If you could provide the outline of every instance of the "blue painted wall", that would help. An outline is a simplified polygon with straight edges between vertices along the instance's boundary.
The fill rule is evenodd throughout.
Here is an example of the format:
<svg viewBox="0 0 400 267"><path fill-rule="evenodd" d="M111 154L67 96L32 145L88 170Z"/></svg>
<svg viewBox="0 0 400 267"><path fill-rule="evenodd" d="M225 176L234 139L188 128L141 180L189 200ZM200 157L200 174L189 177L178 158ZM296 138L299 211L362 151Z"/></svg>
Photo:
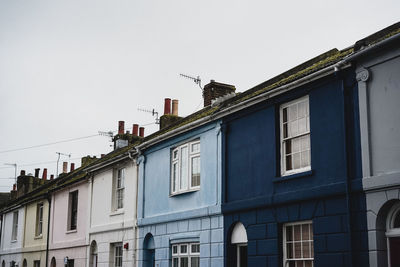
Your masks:
<svg viewBox="0 0 400 267"><path fill-rule="evenodd" d="M226 118L223 124L223 203L222 208L225 218L225 241L228 241L225 252L228 258L225 262L226 266L233 266L230 257L233 252L229 243L230 231L235 222L240 221L245 225L249 240L248 246L249 266L279 266L282 262L282 240L281 235L283 223L307 220L312 220L315 234L315 266L350 266L351 258L355 262L353 266L366 266L368 262L366 237L365 198L361 191L361 169L357 93L357 86L353 69L349 69L276 97ZM311 171L287 177L280 177L279 105L303 96L309 95L311 150ZM353 192L347 198L346 192ZM349 209L351 220L347 219ZM350 226L352 234L347 233Z"/></svg>
<svg viewBox="0 0 400 267"><path fill-rule="evenodd" d="M218 166L221 166L221 148L220 142L221 136L219 123L213 123L174 138L148 149L144 151L140 165L139 174L139 184L138 217L139 221L152 221L145 219L153 217L162 216L162 220L169 220L220 213L221 193L221 170ZM186 142L195 140L200 138L201 183L200 190L172 196L170 194L171 152L177 146ZM159 220L154 220L154 222L159 222Z"/></svg>

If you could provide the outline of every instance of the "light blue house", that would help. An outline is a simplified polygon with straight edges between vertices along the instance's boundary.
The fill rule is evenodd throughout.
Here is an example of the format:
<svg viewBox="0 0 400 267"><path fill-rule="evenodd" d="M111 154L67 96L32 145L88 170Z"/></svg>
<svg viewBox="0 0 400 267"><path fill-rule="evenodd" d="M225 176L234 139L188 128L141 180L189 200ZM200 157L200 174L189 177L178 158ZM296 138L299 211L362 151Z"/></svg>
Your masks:
<svg viewBox="0 0 400 267"><path fill-rule="evenodd" d="M169 106L161 120L161 130L150 136L138 148L140 154L138 162L139 166L138 203L138 266L142 267L153 266L165 267L170 266L178 267L193 266L223 266L223 218L221 214L221 153L221 138L220 121L208 116L207 112L212 113L213 109L210 105L199 112L182 119L169 113ZM166 106L171 102L167 98Z"/></svg>

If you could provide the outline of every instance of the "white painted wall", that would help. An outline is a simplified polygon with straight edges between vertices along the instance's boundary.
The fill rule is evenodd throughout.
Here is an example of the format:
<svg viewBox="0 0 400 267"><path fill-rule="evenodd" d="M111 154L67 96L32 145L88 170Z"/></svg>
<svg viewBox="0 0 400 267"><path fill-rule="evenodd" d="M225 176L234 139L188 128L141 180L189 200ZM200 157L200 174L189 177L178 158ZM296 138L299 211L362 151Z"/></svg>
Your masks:
<svg viewBox="0 0 400 267"><path fill-rule="evenodd" d="M21 252L23 240L24 229L25 211L25 207L21 207L3 215L2 228L0 250L0 264L4 259L7 267L13 259L20 266L22 266L21 258L22 256ZM14 211L19 211L18 224L18 232L16 241L11 240L12 234L13 215Z"/></svg>
<svg viewBox="0 0 400 267"><path fill-rule="evenodd" d="M137 179L137 168L136 163L129 159L121 163L100 171L94 173L94 175L89 186L90 217L89 222L89 245L92 241L96 241L98 253L98 266L112 266L113 254L111 250L111 244L116 242L129 243L129 250L123 249L123 266L134 266L135 242L136 237L135 232L136 219ZM114 210L113 205L114 191L113 178L117 169L125 166L125 179L124 202L124 208L119 210Z"/></svg>

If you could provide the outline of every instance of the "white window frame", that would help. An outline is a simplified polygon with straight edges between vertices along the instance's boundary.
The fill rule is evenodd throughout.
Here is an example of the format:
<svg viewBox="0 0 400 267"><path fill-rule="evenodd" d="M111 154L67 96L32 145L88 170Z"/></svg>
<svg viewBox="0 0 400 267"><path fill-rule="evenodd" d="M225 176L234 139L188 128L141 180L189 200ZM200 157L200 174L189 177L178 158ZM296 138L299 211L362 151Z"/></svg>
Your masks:
<svg viewBox="0 0 400 267"><path fill-rule="evenodd" d="M113 249L113 267L122 267L123 265L123 246L121 242L117 243L113 243L112 245ZM120 262L117 261L120 259ZM121 253L118 253L119 252Z"/></svg>
<svg viewBox="0 0 400 267"><path fill-rule="evenodd" d="M280 108L280 142L281 142L280 146L281 154L280 152L281 158L281 176L285 176L303 172L311 170L311 147L310 128L310 124L309 99L308 95L281 105ZM306 101L306 106L305 117L299 118L301 119L306 118L306 131L286 138L284 138L284 130L283 113L284 109L294 105L298 105L300 103ZM295 169L292 161L292 169L287 170L286 161L286 154L285 152L287 143L293 139L302 138L308 138L308 142L309 146L308 150L301 150L301 143L300 146L300 151L299 153L309 151L308 158L309 156L309 162L308 166L301 167L301 155L300 158L300 167ZM289 121L289 115L287 111L287 118ZM288 126L286 131L289 131Z"/></svg>
<svg viewBox="0 0 400 267"><path fill-rule="evenodd" d="M397 203L389 210L388 215L386 221L386 229L385 236L386 234L387 251L388 267L391 267L391 257L390 242L390 238L393 238L400 237L400 227L396 228L394 225L395 220L399 215L400 217L400 203Z"/></svg>
<svg viewBox="0 0 400 267"><path fill-rule="evenodd" d="M125 187L126 170L124 166L121 168L115 169L114 178L114 202L113 207L114 205L114 211L121 210L124 208Z"/></svg>
<svg viewBox="0 0 400 267"><path fill-rule="evenodd" d="M197 140L185 143L174 148L171 152L171 186L170 190L172 195L193 191L199 190L201 186L201 148L199 138ZM192 160L194 158L199 158L199 185L192 185L192 169L193 171ZM182 170L182 150L186 148L187 150L187 155L185 159L187 163L187 169ZM187 178L183 181L182 175L182 171L187 172ZM193 150L193 145L198 145L198 150ZM185 186L181 186L184 182Z"/></svg>
<svg viewBox="0 0 400 267"><path fill-rule="evenodd" d="M199 267L200 265L200 243L198 242L195 242L191 243L183 243L173 244L171 245L172 263L172 267L181 267L181 259L184 258L188 258L188 266L191 266L191 263L192 259L197 258L199 259ZM178 266L174 265L174 259L177 259L178 263ZM186 246L186 252L182 252L181 248L183 247ZM193 251L193 246L198 247L198 251ZM174 248L176 248L176 252L174 252Z"/></svg>
<svg viewBox="0 0 400 267"><path fill-rule="evenodd" d="M313 225L312 221L299 221L301 222L297 222L287 223L283 225L283 240L282 245L283 243L283 267L288 267L290 261L296 262L297 261L312 261L312 267L314 267L314 239L311 239L311 235L312 233L312 238L314 237L313 232ZM303 240L302 236L302 232L300 235L301 235L301 241L296 242L300 242L302 254L303 254L303 244L302 242L306 241L311 242L312 246L310 244L310 253L313 257L305 258L295 258L294 251L293 254L293 258L289 259L287 253L287 243L288 245L287 237L287 233L286 228L289 226L293 227L297 225L311 225L311 228L309 232L309 239L307 240ZM293 237L291 242L295 243L294 239ZM292 232L293 236L294 234L294 229Z"/></svg>
<svg viewBox="0 0 400 267"><path fill-rule="evenodd" d="M43 212L44 206L43 202L37 204L36 219L36 223L35 236L38 237L42 236L43 230Z"/></svg>
<svg viewBox="0 0 400 267"><path fill-rule="evenodd" d="M18 225L19 215L19 211L14 211L13 214L13 219L12 230L11 241L17 241L18 237Z"/></svg>

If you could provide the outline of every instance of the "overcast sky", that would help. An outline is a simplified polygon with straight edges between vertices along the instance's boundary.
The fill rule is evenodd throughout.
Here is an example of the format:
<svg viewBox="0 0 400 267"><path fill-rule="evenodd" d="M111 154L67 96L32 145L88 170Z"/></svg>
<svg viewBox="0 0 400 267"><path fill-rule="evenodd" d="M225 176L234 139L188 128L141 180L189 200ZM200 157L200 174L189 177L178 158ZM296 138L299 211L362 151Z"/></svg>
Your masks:
<svg viewBox="0 0 400 267"><path fill-rule="evenodd" d="M116 131L118 120L124 120L129 131L133 122L146 126L145 135L158 130L151 113L139 112L137 108L154 109L161 114L163 110L163 99L167 97L179 99L179 115L185 116L202 107L201 90L192 81L179 77L179 73L200 76L204 86L210 79L235 85L238 91L244 91L317 55L333 48L343 49L360 39L398 21L400 8L400 0L364 1L220 1L212 0L190 1L176 0L162 1L112 0L82 1L0 0L0 191L9 191L13 183L14 168L3 163L18 163L18 174L22 168L32 174L36 168L48 168L50 174L56 172L57 152L72 154L70 158L63 156L59 162L67 160L80 164L80 158L85 155L98 155L112 151L109 138L95 135L100 131ZM16 151L12 150L82 137L88 138L54 145Z"/></svg>

